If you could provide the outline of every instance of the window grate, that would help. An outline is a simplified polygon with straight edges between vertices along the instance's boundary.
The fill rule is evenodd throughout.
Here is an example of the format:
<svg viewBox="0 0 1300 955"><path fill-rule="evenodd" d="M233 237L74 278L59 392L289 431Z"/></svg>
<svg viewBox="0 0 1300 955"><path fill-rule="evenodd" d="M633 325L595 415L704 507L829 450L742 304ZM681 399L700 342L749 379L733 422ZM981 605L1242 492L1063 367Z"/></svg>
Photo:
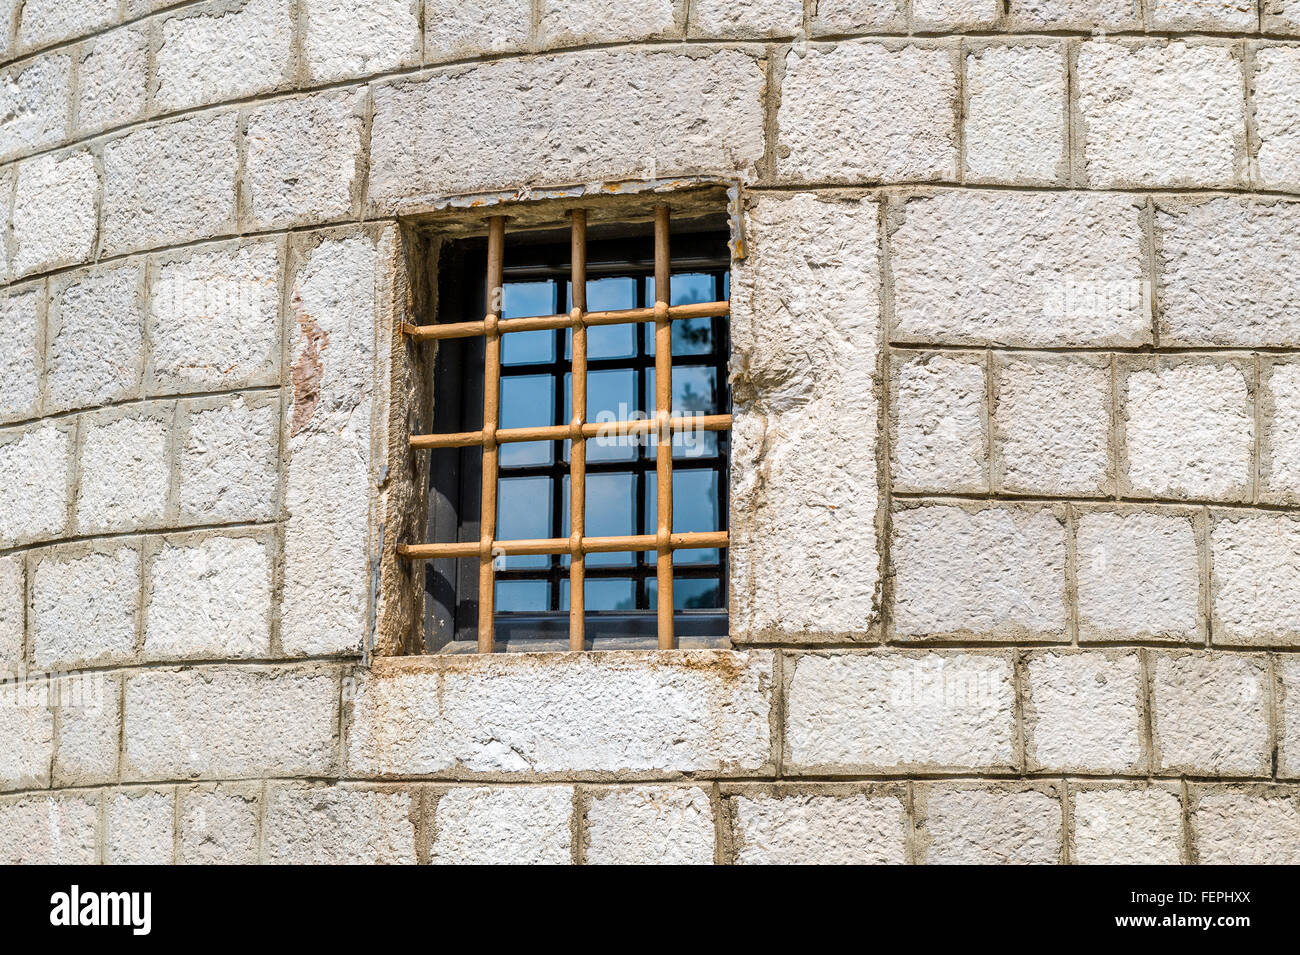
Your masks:
<svg viewBox="0 0 1300 955"><path fill-rule="evenodd" d="M488 307L483 321L402 326L403 333L418 341L479 337L485 338L483 425L478 431L411 436L413 450L482 447L479 541L399 545L399 553L408 560L478 557L478 651L486 654L494 650L496 560L501 556L569 554L569 649L585 650L585 590L587 553L655 551L658 646L665 649L674 647L673 551L683 549L720 549L728 546L728 531L673 533L673 435L685 432L730 430L731 414L672 416L672 322L729 315L729 301L671 306L670 213L665 204L654 210L654 307L587 312L587 222L583 209L570 213L570 269L572 308L568 314L502 319L504 275L505 216L489 219L486 285ZM508 443L570 440L570 537L515 540L496 540L499 447ZM500 428L501 336L509 333L572 328L571 365L571 418L568 425ZM654 534L586 537L587 440L598 438L640 436L652 440L655 450L656 525ZM654 323L655 412L653 419L587 422L588 326Z"/></svg>

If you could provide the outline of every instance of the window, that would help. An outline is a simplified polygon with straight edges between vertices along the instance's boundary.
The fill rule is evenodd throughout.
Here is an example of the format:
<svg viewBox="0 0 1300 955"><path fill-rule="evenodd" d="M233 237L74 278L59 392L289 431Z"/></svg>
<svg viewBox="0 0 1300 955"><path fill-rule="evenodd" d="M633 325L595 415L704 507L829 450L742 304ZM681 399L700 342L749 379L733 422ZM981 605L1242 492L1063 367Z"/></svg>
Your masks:
<svg viewBox="0 0 1300 955"><path fill-rule="evenodd" d="M507 242L504 217L491 218L489 236L448 244L439 258L439 322L405 329L411 336L440 342L434 367L434 433L412 437L412 446L432 452L429 542L403 546L406 557L426 560L426 622L433 644L473 639L482 653L504 644L544 645L554 639L580 650L609 637L671 648L679 638L726 637L727 467L731 418L727 380L729 271L727 233L706 217L672 224L662 205L651 223L601 224L588 229L585 210L573 210L568 236L545 230L512 232Z"/></svg>

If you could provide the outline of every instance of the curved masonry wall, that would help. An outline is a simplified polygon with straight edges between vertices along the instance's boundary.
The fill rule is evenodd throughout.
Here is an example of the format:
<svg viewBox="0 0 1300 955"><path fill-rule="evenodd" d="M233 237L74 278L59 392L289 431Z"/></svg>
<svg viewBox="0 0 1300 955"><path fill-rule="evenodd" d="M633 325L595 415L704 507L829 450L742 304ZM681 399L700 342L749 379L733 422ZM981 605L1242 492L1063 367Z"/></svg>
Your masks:
<svg viewBox="0 0 1300 955"><path fill-rule="evenodd" d="M1300 7L1292 0L690 0L510 0L477 4L328 0L0 0L0 206L5 217L0 413L0 666L15 674L0 694L0 861L775 861L1300 861L1300 290ZM740 181L748 254L734 271L733 650L415 658L394 548L421 472L398 449L423 407L398 322L424 306L423 240L408 224L458 196L693 176Z"/></svg>

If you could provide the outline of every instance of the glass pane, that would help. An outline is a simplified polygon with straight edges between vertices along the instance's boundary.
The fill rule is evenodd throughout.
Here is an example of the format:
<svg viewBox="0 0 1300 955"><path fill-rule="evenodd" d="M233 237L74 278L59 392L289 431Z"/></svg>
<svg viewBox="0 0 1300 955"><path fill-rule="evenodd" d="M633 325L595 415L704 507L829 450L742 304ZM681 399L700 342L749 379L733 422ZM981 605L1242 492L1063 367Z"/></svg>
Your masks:
<svg viewBox="0 0 1300 955"><path fill-rule="evenodd" d="M545 581L497 581L495 586L496 602L496 610L500 612L537 612L549 610L549 583Z"/></svg>
<svg viewBox="0 0 1300 955"><path fill-rule="evenodd" d="M694 414L718 414L717 373L712 366L673 366L673 397L672 412L674 416L688 416ZM717 433L692 430L673 434L674 457L698 457L717 454ZM655 370L647 369L644 400L647 408L653 408L655 397ZM647 442L645 453L651 457L656 453L652 443Z"/></svg>
<svg viewBox="0 0 1300 955"><path fill-rule="evenodd" d="M672 325L674 355L707 354L713 350L713 320L707 318L674 321ZM687 273L672 276L670 305L705 303L716 301L714 276L702 273ZM655 354L655 326L648 322L644 327L645 347L650 356ZM654 304L654 278L648 278L645 304L648 308Z"/></svg>
<svg viewBox="0 0 1300 955"><path fill-rule="evenodd" d="M634 369L603 369L588 372L587 380L588 396L588 421L602 424L631 419L636 413L636 375ZM634 459L643 439L636 436L620 436L611 434L587 440L587 458L588 462L628 460ZM565 375L565 422L572 417L572 375ZM568 441L564 457L568 459Z"/></svg>
<svg viewBox="0 0 1300 955"><path fill-rule="evenodd" d="M620 578L588 578L585 582L585 609L589 611L635 611L635 580ZM560 609L565 610L569 609L569 581L563 578L560 583Z"/></svg>
<svg viewBox="0 0 1300 955"><path fill-rule="evenodd" d="M513 282L503 284L502 318L518 318L556 314L556 286L553 281L539 282ZM555 361L555 344L556 336L553 330L509 333L502 336L502 363L507 365L549 362Z"/></svg>
<svg viewBox="0 0 1300 955"><path fill-rule="evenodd" d="M587 281L588 311L610 311L636 308L636 279L624 277L613 277ZM635 353L635 333L636 325L624 324L588 328L588 358L595 359L633 357ZM565 358L571 358L571 329L566 334ZM572 309L571 286L566 284L566 311Z"/></svg>
<svg viewBox="0 0 1300 955"><path fill-rule="evenodd" d="M719 512L718 473L710 468L685 470L675 470L673 474L673 533L713 531L720 530ZM674 563L679 564L717 563L720 558L718 549L682 549L674 552ZM647 533L657 526L657 502L652 485L647 488L645 507Z"/></svg>
<svg viewBox="0 0 1300 955"><path fill-rule="evenodd" d="M711 579L674 578L674 610L699 609L723 609L720 587L718 581ZM654 577L647 579L647 589L650 609L657 609L657 581Z"/></svg>
<svg viewBox="0 0 1300 955"><path fill-rule="evenodd" d="M636 476L632 473L614 473L587 474L586 485L587 490L585 536L592 537L622 536L636 534ZM635 563L635 552L589 553L586 560L589 566L624 565ZM570 534L569 509L569 475L563 479L563 512L561 538ZM561 565L568 566L568 555L561 557Z"/></svg>
<svg viewBox="0 0 1300 955"><path fill-rule="evenodd" d="M552 480L548 477L500 478L498 486L497 540L508 540L548 538L553 537L551 528L552 506ZM551 557L546 555L516 555L503 558L501 569L547 568Z"/></svg>
<svg viewBox="0 0 1300 955"><path fill-rule="evenodd" d="M519 375L502 377L500 391L500 427L507 428L542 426L554 424L554 397L555 379L549 375ZM552 462L553 442L504 443L500 448L499 462L502 467L511 467L548 464Z"/></svg>

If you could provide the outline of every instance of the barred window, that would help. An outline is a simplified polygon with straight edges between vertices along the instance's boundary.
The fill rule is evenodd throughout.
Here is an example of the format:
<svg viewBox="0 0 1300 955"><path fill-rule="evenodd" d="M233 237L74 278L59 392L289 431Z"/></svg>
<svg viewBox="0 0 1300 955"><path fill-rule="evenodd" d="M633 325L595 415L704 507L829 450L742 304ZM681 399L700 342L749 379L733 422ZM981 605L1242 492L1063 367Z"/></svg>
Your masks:
<svg viewBox="0 0 1300 955"><path fill-rule="evenodd" d="M653 221L589 224L585 210L573 209L567 236L548 230L508 232L505 216L492 217L487 235L447 244L440 254L437 322L404 329L416 339L436 340L433 434L413 436L412 447L432 452L428 542L403 545L406 558L425 559L426 619L431 645L475 641L480 653L507 647L676 646L679 638L721 638L727 634L727 469L731 416L727 379L729 271L727 232L711 217L673 222L667 205L655 207Z"/></svg>

